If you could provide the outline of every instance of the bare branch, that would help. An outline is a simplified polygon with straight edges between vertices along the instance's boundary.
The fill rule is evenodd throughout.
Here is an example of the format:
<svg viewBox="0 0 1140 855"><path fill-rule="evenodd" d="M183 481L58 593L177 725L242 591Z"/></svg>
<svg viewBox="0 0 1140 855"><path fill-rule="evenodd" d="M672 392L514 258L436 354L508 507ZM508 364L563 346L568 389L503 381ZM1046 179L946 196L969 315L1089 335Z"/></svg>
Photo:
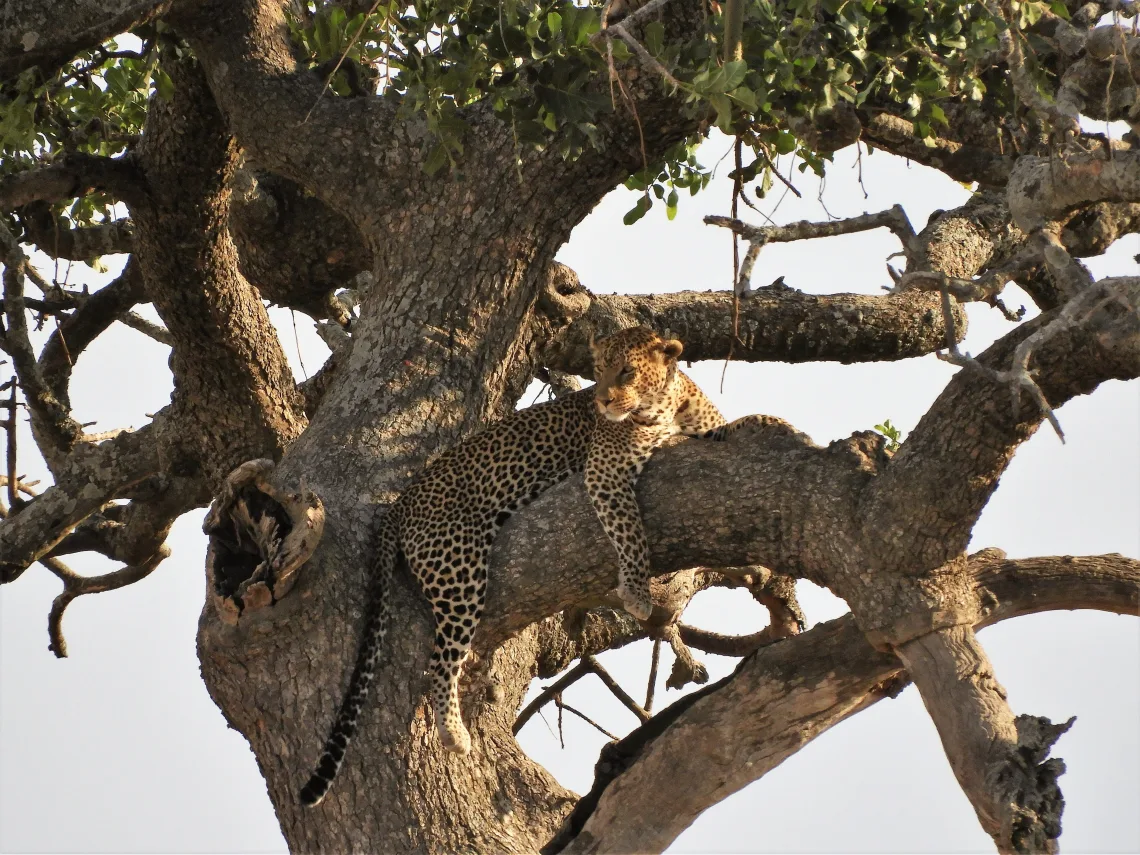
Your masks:
<svg viewBox="0 0 1140 855"><path fill-rule="evenodd" d="M28 334L24 300L23 279L30 267L23 252L4 224L0 222L0 258L3 262L4 302L6 325L0 344L11 357L35 426L41 438L41 447L50 464L68 451L81 436L82 428L70 415L68 409L45 383L40 371Z"/></svg>
<svg viewBox="0 0 1140 855"><path fill-rule="evenodd" d="M628 695L593 655L588 655L582 659L590 671L596 675L618 700L640 720L644 722L651 718L649 714Z"/></svg>
<svg viewBox="0 0 1140 855"><path fill-rule="evenodd" d="M544 688L542 692L532 700L516 719L512 729L513 733L517 735L529 720L544 706L582 677L591 672L589 666L583 658L577 664L551 685Z"/></svg>
<svg viewBox="0 0 1140 855"><path fill-rule="evenodd" d="M650 717L649 713L635 702L620 686L592 654L587 654L572 668L533 699L517 717L511 731L517 735L525 725L543 706L552 701L559 703L562 693L571 685L587 674L595 674L618 700L643 722L647 721Z"/></svg>
<svg viewBox="0 0 1140 855"><path fill-rule="evenodd" d="M593 368L588 346L589 334L601 335L642 322L685 341L684 359L692 362L730 358L741 361L781 361L794 363L813 361L859 362L903 359L930 353L944 346L946 334L935 296L919 293L876 296L856 294L810 295L789 287L759 288L740 303L737 336L733 333L733 293L712 291L627 296L592 295L589 311L547 346L540 360L548 368L589 377ZM964 334L966 317L959 311L956 315L956 329Z"/></svg>
<svg viewBox="0 0 1140 855"><path fill-rule="evenodd" d="M900 240L908 256L916 251L916 235L901 206L896 205L885 211L826 222L800 221L781 226L755 226L723 216L706 216L704 220L707 224L725 227L751 242L763 245L769 243L797 241L855 233L882 227L890 229Z"/></svg>
<svg viewBox="0 0 1140 855"><path fill-rule="evenodd" d="M96 577L82 577L69 571L65 574L59 571L67 568L57 559L48 558L42 561L64 581L64 590L53 601L48 620L49 648L58 658L66 658L67 646L62 630L62 619L67 606L79 596L113 590L135 583L149 575L171 552L164 543L152 556L142 563Z"/></svg>
<svg viewBox="0 0 1140 855"><path fill-rule="evenodd" d="M4 385L10 390L10 395L7 403L8 417L3 424L6 435L6 445L8 508L16 509L20 501L19 492L19 480L17 476L17 414L18 408L17 391L17 378L14 377ZM0 387L1 392L5 387Z"/></svg>
<svg viewBox="0 0 1140 855"><path fill-rule="evenodd" d="M660 661L661 638L653 639L651 658L650 671L647 683L646 698L644 708L647 713L652 713L653 706Z"/></svg>
<svg viewBox="0 0 1140 855"><path fill-rule="evenodd" d="M1067 303L1050 321L1019 344L1014 352L1011 368L1004 370L987 369L971 357L961 354L953 342L949 343L949 355L938 354L943 360L987 375L995 381L1009 384L1012 396L1013 413L1016 415L1020 407L1020 396L1023 390L1029 393L1060 439L1064 442L1064 434L1053 410L1028 368L1029 361L1035 349L1058 334L1080 324L1109 302L1121 302L1128 311L1140 313L1140 307L1135 307L1117 291L1119 285L1136 288L1140 281L1130 278L1106 279L1085 289ZM952 323L947 290L943 290L943 311L948 323Z"/></svg>
<svg viewBox="0 0 1140 855"><path fill-rule="evenodd" d="M965 279L949 276L940 270L917 270L904 273L896 279L891 291L897 293L909 290L917 290L948 293L960 302L989 301L995 298L1011 280L1034 271L1042 263L1042 256L1037 250L1027 248L1000 264L987 270L978 279Z"/></svg>

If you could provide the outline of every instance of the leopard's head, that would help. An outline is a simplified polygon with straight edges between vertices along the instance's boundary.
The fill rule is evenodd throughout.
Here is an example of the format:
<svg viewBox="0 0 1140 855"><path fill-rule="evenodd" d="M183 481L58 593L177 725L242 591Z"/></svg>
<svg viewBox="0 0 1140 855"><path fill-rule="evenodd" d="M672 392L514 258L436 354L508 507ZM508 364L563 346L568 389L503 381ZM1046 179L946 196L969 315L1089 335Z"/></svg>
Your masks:
<svg viewBox="0 0 1140 855"><path fill-rule="evenodd" d="M676 340L663 339L647 327L640 326L620 331L598 341L591 341L591 349L594 361L595 399L599 412L612 421L621 421L633 415L647 414L665 403L676 372L677 359L682 351L682 343Z"/></svg>

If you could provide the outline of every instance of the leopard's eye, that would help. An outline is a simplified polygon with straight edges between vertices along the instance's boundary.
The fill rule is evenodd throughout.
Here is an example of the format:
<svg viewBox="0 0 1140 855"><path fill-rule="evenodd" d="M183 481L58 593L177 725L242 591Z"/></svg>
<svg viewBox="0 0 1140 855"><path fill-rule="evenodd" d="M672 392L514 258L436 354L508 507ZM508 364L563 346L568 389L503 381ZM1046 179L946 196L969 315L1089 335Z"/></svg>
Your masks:
<svg viewBox="0 0 1140 855"><path fill-rule="evenodd" d="M625 384L633 380L636 375L636 370L632 365L627 365L619 372L618 379L620 383Z"/></svg>

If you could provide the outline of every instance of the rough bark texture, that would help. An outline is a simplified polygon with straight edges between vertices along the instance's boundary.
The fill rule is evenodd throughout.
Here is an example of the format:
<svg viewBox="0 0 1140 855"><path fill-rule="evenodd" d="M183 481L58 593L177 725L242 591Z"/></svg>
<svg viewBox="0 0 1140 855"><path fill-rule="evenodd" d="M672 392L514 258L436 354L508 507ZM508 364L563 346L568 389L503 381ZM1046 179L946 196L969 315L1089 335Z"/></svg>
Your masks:
<svg viewBox="0 0 1140 855"><path fill-rule="evenodd" d="M434 137L426 116L385 97L337 97L297 60L280 0L123 3L15 0L0 19L0 79L35 64L45 75L110 35L159 15L174 34L160 49L171 90L152 97L139 144L117 158L68 156L0 182L0 256L5 264L3 339L55 483L29 502L13 469L4 478L10 506L0 518L0 582L11 582L38 560L67 580L58 556L91 549L125 563L124 580L156 566L172 520L216 494L234 466L256 457L269 485L227 520L247 554L242 583L273 564L284 538L311 517L287 512L315 492L324 507L323 535L292 587L227 610L208 598L198 627L202 677L226 719L250 741L290 848L299 851L660 851L704 809L772 769L817 735L914 679L982 826L1002 851L1051 851L1060 831L1059 761L1044 759L1060 727L1012 712L973 630L987 623L1041 609L1087 607L1137 613L1138 562L1111 556L1008 561L995 553L963 554L974 525L1016 450L1058 406L1108 380L1140 377L1140 279L1093 280L1073 258L1099 253L1138 222L1140 162L1126 146L1055 156L1034 121L1007 122L966 98L948 99L946 136L919 141L902 105L870 103L794 127L822 151L857 138L982 185L984 191L915 232L899 208L839 223L778 226L785 240L886 225L900 237L907 269L888 294L812 296L775 285L743 294L593 296L554 257L576 224L619 182L707 126L637 60L614 66L630 104L598 118L596 147L567 162L555 146L522 148L485 99L458 109L467 127L461 169L430 176L421 168ZM688 359L880 361L949 349L962 368L897 452L878 434L858 433L824 447L770 416L724 443L677 441L653 458L637 490L658 579L653 617L643 625L613 610L614 561L578 481L563 482L505 527L493 551L489 602L461 690L475 751L464 759L442 752L424 694L431 619L405 573L391 594L394 622L373 696L334 790L315 811L295 802L338 704L361 628L373 518L429 459L476 428L512 409L536 373L560 387L589 372L588 339L639 322L684 339ZM693 648L749 654L733 676L656 715L602 756L595 790L579 801L519 749L515 717L530 680L644 636L670 643L683 665L676 682L700 679ZM73 358L118 318L172 346L173 400L143 429L111 438L87 435L69 412ZM1092 5L1040 25L1058 47L1040 60L1062 83L1052 121L1136 48L1095 33ZM1002 285L1016 276L1044 310L972 361L955 351L966 325L951 293L997 302ZM734 640L684 627L679 616L695 592L712 584L746 586L774 615L770 630ZM295 386L262 298L327 318L335 355L308 383ZM65 258L130 247L133 258L120 280L89 296L36 280L20 242ZM49 206L99 190L128 205L130 224L61 232ZM853 614L801 635L791 578L807 578L845 598ZM675 0L652 7L669 45L692 37L706 4ZM29 311L57 316L60 327L37 357L27 332ZM724 221L757 249L775 230ZM358 318L333 294L351 284L360 300ZM141 302L154 303L162 328L130 315ZM1131 109L1114 89L1101 112L1115 118ZM621 26L638 38L650 17L634 11ZM1015 52L993 59L1021 81ZM24 294L25 278L42 289L43 300Z"/></svg>

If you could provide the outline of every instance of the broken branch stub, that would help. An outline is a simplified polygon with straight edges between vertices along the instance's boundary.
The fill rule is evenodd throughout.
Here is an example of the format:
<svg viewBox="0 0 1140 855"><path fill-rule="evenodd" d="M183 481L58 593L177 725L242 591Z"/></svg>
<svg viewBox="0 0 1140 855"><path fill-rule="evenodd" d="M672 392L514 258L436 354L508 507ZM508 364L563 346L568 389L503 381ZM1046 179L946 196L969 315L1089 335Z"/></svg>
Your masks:
<svg viewBox="0 0 1140 855"><path fill-rule="evenodd" d="M206 568L210 599L221 619L227 624L236 625L242 615L271 606L289 593L295 583L298 569L311 557L322 537L325 517L323 504L318 496L302 484L296 492L282 491L269 482L276 464L267 459L255 459L242 464L227 476L219 495L214 498L203 524L203 530L208 537Z"/></svg>

